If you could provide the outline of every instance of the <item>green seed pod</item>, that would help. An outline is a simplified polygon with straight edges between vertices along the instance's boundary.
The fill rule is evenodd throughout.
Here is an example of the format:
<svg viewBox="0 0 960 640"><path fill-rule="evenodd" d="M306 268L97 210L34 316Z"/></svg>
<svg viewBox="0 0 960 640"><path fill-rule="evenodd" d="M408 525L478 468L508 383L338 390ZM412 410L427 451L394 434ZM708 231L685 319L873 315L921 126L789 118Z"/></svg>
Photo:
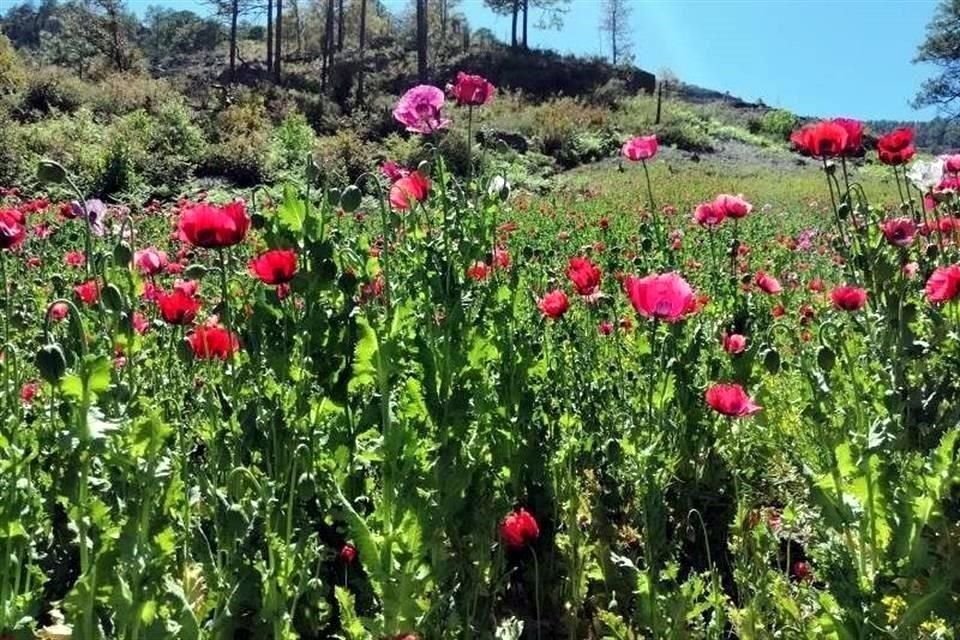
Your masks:
<svg viewBox="0 0 960 640"><path fill-rule="evenodd" d="M40 161L37 171L37 176L38 180L45 183L56 184L62 183L67 180L67 175L63 166L54 161L44 159Z"/></svg>
<svg viewBox="0 0 960 640"><path fill-rule="evenodd" d="M939 253L939 246L935 244L929 244L926 249L926 256L932 260L936 259Z"/></svg>
<svg viewBox="0 0 960 640"><path fill-rule="evenodd" d="M775 374L779 372L781 367L781 357L776 349L771 348L765 352L763 361L765 369L771 374Z"/></svg>
<svg viewBox="0 0 960 640"><path fill-rule="evenodd" d="M198 264L191 264L184 270L184 274L188 279L198 280L203 278L206 274L208 270L204 265Z"/></svg>
<svg viewBox="0 0 960 640"><path fill-rule="evenodd" d="M251 220L251 224L252 228L259 230L264 228L266 225L266 217L261 213L257 212L250 215Z"/></svg>
<svg viewBox="0 0 960 640"><path fill-rule="evenodd" d="M35 363L43 379L52 385L57 384L63 377L67 368L67 364L65 355L62 349L59 345L51 343L43 346L38 351L35 358Z"/></svg>
<svg viewBox="0 0 960 640"><path fill-rule="evenodd" d="M107 285L102 289L101 298L106 309L115 312L123 311L126 306L123 295L117 287L112 283Z"/></svg>
<svg viewBox="0 0 960 640"><path fill-rule="evenodd" d="M830 372L834 368L836 361L836 356L833 350L826 346L821 346L817 354L817 359L818 365L822 370Z"/></svg>
<svg viewBox="0 0 960 640"><path fill-rule="evenodd" d="M312 183L316 183L321 176L321 170L312 155L307 157L306 166L306 171L305 171L308 182Z"/></svg>
<svg viewBox="0 0 960 640"><path fill-rule="evenodd" d="M845 220L849 217L850 213L850 208L849 204L845 203L841 203L838 208L838 215L841 219Z"/></svg>
<svg viewBox="0 0 960 640"><path fill-rule="evenodd" d="M360 206L362 198L362 194L359 188L354 185L352 185L345 188L340 197L340 208L347 213L351 213L357 210Z"/></svg>
<svg viewBox="0 0 960 640"><path fill-rule="evenodd" d="M127 266L132 262L133 254L131 247L125 242L120 242L115 245L113 253L113 260L115 265L120 266Z"/></svg>
<svg viewBox="0 0 960 640"><path fill-rule="evenodd" d="M340 202L341 194L341 190L335 188L331 188L327 193L327 202L331 207L335 207L339 206Z"/></svg>

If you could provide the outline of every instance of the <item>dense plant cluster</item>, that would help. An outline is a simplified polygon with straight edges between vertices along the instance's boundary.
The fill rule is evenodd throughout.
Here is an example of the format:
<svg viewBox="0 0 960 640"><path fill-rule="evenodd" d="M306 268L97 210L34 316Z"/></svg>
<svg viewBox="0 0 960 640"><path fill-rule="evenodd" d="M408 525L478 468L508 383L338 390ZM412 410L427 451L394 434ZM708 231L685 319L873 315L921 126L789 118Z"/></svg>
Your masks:
<svg viewBox="0 0 960 640"><path fill-rule="evenodd" d="M170 205L109 204L88 197L72 172L50 158L39 162L38 181L74 193L63 203L5 188L0 203L3 356L0 434L0 636L98 638L768 638L954 638L960 586L960 390L954 374L960 357L960 207L956 198L960 156L918 161L909 129L879 137L876 146L899 191L892 209L871 205L849 159L863 154L864 125L848 118L810 124L792 135L794 146L821 166L826 201L787 227L747 195L715 194L695 206L658 201L661 144L655 134L629 138L620 149L627 171L616 178L630 205L585 215L590 187L565 201L515 194L508 178L485 171L481 147L465 145L461 180L452 174L442 148L445 130L473 127L497 102L487 81L462 73L447 89L417 85L391 110L421 163L372 165L337 188L317 185L324 169L310 162L304 176L245 201L230 194L199 193ZM251 101L224 111L224 124L249 137L260 104Z"/></svg>

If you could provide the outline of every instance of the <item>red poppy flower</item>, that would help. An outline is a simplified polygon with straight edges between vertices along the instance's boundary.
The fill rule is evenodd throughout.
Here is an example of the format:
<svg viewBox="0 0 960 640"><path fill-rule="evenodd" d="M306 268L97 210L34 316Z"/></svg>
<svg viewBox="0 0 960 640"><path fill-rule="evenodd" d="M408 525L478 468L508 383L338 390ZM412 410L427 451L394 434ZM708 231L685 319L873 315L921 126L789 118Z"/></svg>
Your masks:
<svg viewBox="0 0 960 640"><path fill-rule="evenodd" d="M79 284L74 287L74 292L79 299L86 305L93 305L99 301L100 295L99 283L95 280L89 280L89 281Z"/></svg>
<svg viewBox="0 0 960 640"><path fill-rule="evenodd" d="M500 536L507 549L516 550L521 549L537 540L540 533L539 527L533 515L522 507L504 517L499 528Z"/></svg>
<svg viewBox="0 0 960 640"><path fill-rule="evenodd" d="M408 175L396 181L391 188L389 198L392 208L402 211L411 209L416 203L421 202L426 199L430 186L429 180L418 171L413 171Z"/></svg>
<svg viewBox="0 0 960 640"><path fill-rule="evenodd" d="M773 295L780 293L782 290L782 286L779 280L763 271L757 271L755 278L755 284L765 293Z"/></svg>
<svg viewBox="0 0 960 640"><path fill-rule="evenodd" d="M595 296L599 291L599 287L601 280L601 270L587 258L575 257L570 259L568 264L567 275L572 282L579 295L584 296Z"/></svg>
<svg viewBox="0 0 960 640"><path fill-rule="evenodd" d="M554 290L544 295L538 302L538 307L544 316L554 319L559 319L566 313L569 308L569 301L565 292L561 290Z"/></svg>
<svg viewBox="0 0 960 640"><path fill-rule="evenodd" d="M251 273L265 284L272 285L279 285L289 283L295 276L298 264L296 252L292 250L274 249L265 252L250 261L249 266Z"/></svg>
<svg viewBox="0 0 960 640"><path fill-rule="evenodd" d="M858 155L862 149L862 142L864 129L864 125L861 121L849 118L834 118L833 122L839 125L845 129L847 133L847 141L842 153L842 155L847 156Z"/></svg>
<svg viewBox="0 0 960 640"><path fill-rule="evenodd" d="M55 321L61 321L69 315L69 306L63 302L58 302L51 307L49 313L51 319Z"/></svg>
<svg viewBox="0 0 960 640"><path fill-rule="evenodd" d="M899 247L906 247L912 244L918 228L912 219L905 217L901 217L887 220L881 223L881 229L886 240L889 244Z"/></svg>
<svg viewBox="0 0 960 640"><path fill-rule="evenodd" d="M238 200L224 206L216 206L206 203L188 205L181 212L178 223L178 229L180 237L195 246L206 248L221 248L235 245L243 241L249 228L250 222L244 202Z"/></svg>
<svg viewBox="0 0 960 640"><path fill-rule="evenodd" d="M825 284L821 278L815 278L810 281L808 285L808 289L812 292L821 292L825 291Z"/></svg>
<svg viewBox="0 0 960 640"><path fill-rule="evenodd" d="M643 278L628 276L624 281L624 289L635 310L642 316L666 321L671 323L679 321L696 309L697 299L691 286L677 273L670 272L664 274L647 276Z"/></svg>
<svg viewBox="0 0 960 640"><path fill-rule="evenodd" d="M347 543L342 546L338 554L339 558L343 564L348 565L353 564L358 554L356 547L354 545Z"/></svg>
<svg viewBox="0 0 960 640"><path fill-rule="evenodd" d="M884 164L895 166L907 163L917 153L913 144L914 138L914 133L912 129L907 127L901 127L877 139L877 148L879 159Z"/></svg>
<svg viewBox="0 0 960 640"><path fill-rule="evenodd" d="M480 282L486 279L492 271L492 268L486 263L482 261L474 261L467 269L466 273L467 277L476 282Z"/></svg>
<svg viewBox="0 0 960 640"><path fill-rule="evenodd" d="M846 311L856 311L862 309L866 303L868 295L865 289L853 286L845 285L835 288L831 293L831 299L836 309Z"/></svg>
<svg viewBox="0 0 960 640"><path fill-rule="evenodd" d="M448 92L456 101L459 106L481 106L492 100L496 88L482 76L467 74L463 72L458 72L455 82L448 86Z"/></svg>
<svg viewBox="0 0 960 640"><path fill-rule="evenodd" d="M819 158L835 157L842 154L847 147L848 141L848 133L845 127L835 122L827 121L822 121L815 124L808 125L793 133L790 139L799 152Z"/></svg>
<svg viewBox="0 0 960 640"><path fill-rule="evenodd" d="M0 250L7 250L17 247L24 239L26 234L25 221L23 215L19 211L11 209L0 210Z"/></svg>
<svg viewBox="0 0 960 640"><path fill-rule="evenodd" d="M509 269L511 265L511 258L508 250L500 247L494 249L492 256L493 260L493 267L501 269Z"/></svg>
<svg viewBox="0 0 960 640"><path fill-rule="evenodd" d="M79 251L68 251L64 256L64 261L67 266L78 268L85 266L86 261L85 255Z"/></svg>
<svg viewBox="0 0 960 640"><path fill-rule="evenodd" d="M224 327L218 324L198 326L188 335L187 340L194 357L201 359L211 359L228 360L239 348L239 342L237 336Z"/></svg>
<svg viewBox="0 0 960 640"><path fill-rule="evenodd" d="M736 219L745 218L752 210L752 205L741 197L727 194L720 194L715 199L712 204L714 208L719 210L724 216Z"/></svg>
<svg viewBox="0 0 960 640"><path fill-rule="evenodd" d="M723 339L723 348L728 354L735 355L741 354L746 350L747 344L747 339L744 335L734 333L732 334L724 334Z"/></svg>
<svg viewBox="0 0 960 640"><path fill-rule="evenodd" d="M712 409L723 415L730 417L742 417L755 414L763 408L755 404L740 385L733 383L729 384L717 383L708 388L705 394L705 400Z"/></svg>
<svg viewBox="0 0 960 640"><path fill-rule="evenodd" d="M173 325L187 325L192 324L201 305L201 300L179 289L174 289L171 293L161 292L156 293L156 302L163 320L167 323Z"/></svg>
<svg viewBox="0 0 960 640"><path fill-rule="evenodd" d="M655 135L635 137L627 141L623 146L621 151L623 156L632 161L640 161L653 158L658 153L658 141Z"/></svg>
<svg viewBox="0 0 960 640"><path fill-rule="evenodd" d="M612 334L614 328L612 323L608 321L601 321L598 327L598 331L601 335L608 336Z"/></svg>
<svg viewBox="0 0 960 640"><path fill-rule="evenodd" d="M956 299L960 293L960 265L956 264L944 267L938 267L930 276L925 286L925 293L929 302L938 304L947 302Z"/></svg>
<svg viewBox="0 0 960 640"><path fill-rule="evenodd" d="M694 213L694 219L699 225L710 228L720 225L726 217L726 215L722 208L718 207L712 202L698 204Z"/></svg>
<svg viewBox="0 0 960 640"><path fill-rule="evenodd" d="M34 399L40 390L40 385L36 382L27 382L20 388L20 398L23 403L28 405L32 403Z"/></svg>

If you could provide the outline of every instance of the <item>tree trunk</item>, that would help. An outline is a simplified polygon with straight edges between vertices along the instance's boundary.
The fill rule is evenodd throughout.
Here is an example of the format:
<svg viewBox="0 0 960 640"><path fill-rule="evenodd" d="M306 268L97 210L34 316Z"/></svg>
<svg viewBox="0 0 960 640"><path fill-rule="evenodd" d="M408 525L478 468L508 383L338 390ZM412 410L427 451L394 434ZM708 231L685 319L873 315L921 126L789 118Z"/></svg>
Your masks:
<svg viewBox="0 0 960 640"><path fill-rule="evenodd" d="M357 104L362 105L364 101L364 82L365 60L366 26L366 20L367 0L358 0L360 4L359 45L359 68L358 73Z"/></svg>
<svg viewBox="0 0 960 640"><path fill-rule="evenodd" d="M334 38L334 0L328 0L325 13L325 23L323 40L322 45L322 64L321 91L325 93L328 81L329 71L332 64L335 39Z"/></svg>
<svg viewBox="0 0 960 640"><path fill-rule="evenodd" d="M275 27L276 31L275 44L275 50L274 71L275 81L279 83L281 79L282 68L281 64L283 47L282 34L283 10L283 0L276 0L276 10Z"/></svg>
<svg viewBox="0 0 960 640"><path fill-rule="evenodd" d="M617 46L617 34L618 30L616 9L615 6L612 10L611 21L611 35L612 57L612 63L615 67L617 64L618 53Z"/></svg>
<svg viewBox="0 0 960 640"><path fill-rule="evenodd" d="M428 0L417 0L417 50L418 76L419 82L424 83L427 81L428 69L428 35L427 4Z"/></svg>
<svg viewBox="0 0 960 640"><path fill-rule="evenodd" d="M344 6L344 0L338 0L338 5L337 18L338 22L337 27L337 51L339 52L343 50L344 42L345 15Z"/></svg>
<svg viewBox="0 0 960 640"><path fill-rule="evenodd" d="M519 4L520 0L514 0L512 8L512 30L511 47L515 49L518 47L518 24Z"/></svg>
<svg viewBox="0 0 960 640"><path fill-rule="evenodd" d="M273 40L274 36L273 29L273 0L267 0L267 19L266 42L267 51L266 56L266 66L269 71L273 68Z"/></svg>
<svg viewBox="0 0 960 640"><path fill-rule="evenodd" d="M230 57L229 66L231 77L235 74L236 69L237 47L237 30L239 10L239 0L232 0L231 9L230 45Z"/></svg>
<svg viewBox="0 0 960 640"><path fill-rule="evenodd" d="M528 49L528 18L529 0L523 0L523 14L522 29L523 49L526 50Z"/></svg>

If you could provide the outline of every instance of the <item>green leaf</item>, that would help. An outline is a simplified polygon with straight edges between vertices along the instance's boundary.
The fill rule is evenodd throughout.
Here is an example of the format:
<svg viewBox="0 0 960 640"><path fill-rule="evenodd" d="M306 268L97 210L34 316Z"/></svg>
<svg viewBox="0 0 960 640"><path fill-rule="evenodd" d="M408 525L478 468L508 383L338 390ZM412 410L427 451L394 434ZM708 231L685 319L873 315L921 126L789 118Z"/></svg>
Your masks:
<svg viewBox="0 0 960 640"><path fill-rule="evenodd" d="M359 337L355 349L355 354L353 366L353 374L348 386L349 392L354 392L362 388L376 383L377 375L377 359L379 348L379 344L376 333L365 318L361 317L357 319Z"/></svg>
<svg viewBox="0 0 960 640"><path fill-rule="evenodd" d="M356 613L355 599L352 593L347 589L340 586L335 586L335 597L339 608L341 628L345 636L346 640L367 640L373 637L364 627Z"/></svg>
<svg viewBox="0 0 960 640"><path fill-rule="evenodd" d="M283 200L277 211L278 220L283 227L294 233L298 233L302 231L305 218L306 218L306 207L304 201L300 199L299 195L296 190L292 185L285 185L283 191Z"/></svg>

